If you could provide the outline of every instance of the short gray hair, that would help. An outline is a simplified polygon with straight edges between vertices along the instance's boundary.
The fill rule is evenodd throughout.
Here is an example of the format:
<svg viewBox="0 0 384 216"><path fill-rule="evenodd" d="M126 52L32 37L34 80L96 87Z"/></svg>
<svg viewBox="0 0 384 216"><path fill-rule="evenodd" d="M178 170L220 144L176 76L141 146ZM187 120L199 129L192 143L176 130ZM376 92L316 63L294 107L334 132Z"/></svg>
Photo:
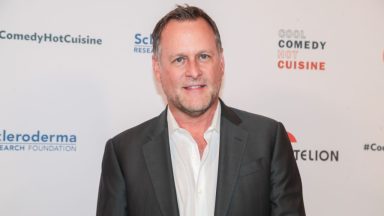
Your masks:
<svg viewBox="0 0 384 216"><path fill-rule="evenodd" d="M165 27L171 20L182 21L188 21L195 20L201 18L205 20L209 25L212 29L215 35L216 45L220 53L222 50L222 45L219 31L215 23L210 16L201 9L197 7L186 5L182 6L178 4L175 9L171 11L159 20L154 29L152 34L153 46L153 52L154 56L158 56L159 54L161 34Z"/></svg>

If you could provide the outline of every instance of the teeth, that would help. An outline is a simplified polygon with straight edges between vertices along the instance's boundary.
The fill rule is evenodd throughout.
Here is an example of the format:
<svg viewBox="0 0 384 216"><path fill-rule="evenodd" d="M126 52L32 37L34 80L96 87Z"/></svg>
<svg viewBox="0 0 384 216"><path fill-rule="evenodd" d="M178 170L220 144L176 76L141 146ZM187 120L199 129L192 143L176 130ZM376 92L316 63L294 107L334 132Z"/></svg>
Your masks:
<svg viewBox="0 0 384 216"><path fill-rule="evenodd" d="M202 88L206 85L195 85L191 86L187 86L183 88L190 89L195 89Z"/></svg>
<svg viewBox="0 0 384 216"><path fill-rule="evenodd" d="M190 88L194 89L202 87L203 86L191 86L188 88Z"/></svg>

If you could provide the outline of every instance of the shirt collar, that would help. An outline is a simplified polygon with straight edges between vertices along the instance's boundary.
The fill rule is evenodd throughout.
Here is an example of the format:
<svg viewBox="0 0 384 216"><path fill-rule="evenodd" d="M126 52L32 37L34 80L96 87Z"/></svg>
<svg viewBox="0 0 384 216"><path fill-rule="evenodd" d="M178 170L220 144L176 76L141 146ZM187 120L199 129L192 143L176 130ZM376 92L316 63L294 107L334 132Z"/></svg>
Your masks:
<svg viewBox="0 0 384 216"><path fill-rule="evenodd" d="M211 130L215 131L219 133L220 131L221 110L221 105L219 102L215 111L214 116L212 120L211 124L208 128L207 131L211 131ZM171 111L168 106L167 111L167 115L168 129L170 133L172 133L178 130L182 129L178 124L173 115Z"/></svg>

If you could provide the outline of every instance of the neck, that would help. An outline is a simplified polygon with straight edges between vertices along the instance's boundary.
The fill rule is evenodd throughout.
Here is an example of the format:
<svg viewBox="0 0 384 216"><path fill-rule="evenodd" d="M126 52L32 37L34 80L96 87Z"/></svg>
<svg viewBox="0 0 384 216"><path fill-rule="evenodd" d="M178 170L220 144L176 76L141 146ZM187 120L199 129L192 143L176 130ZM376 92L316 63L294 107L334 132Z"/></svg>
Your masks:
<svg viewBox="0 0 384 216"><path fill-rule="evenodd" d="M198 134L202 135L208 128L211 124L216 110L218 105L219 105L219 100L215 101L210 108L200 116L191 116L183 112L172 106L168 106L171 111L176 121L181 128L185 129L191 133L192 134Z"/></svg>

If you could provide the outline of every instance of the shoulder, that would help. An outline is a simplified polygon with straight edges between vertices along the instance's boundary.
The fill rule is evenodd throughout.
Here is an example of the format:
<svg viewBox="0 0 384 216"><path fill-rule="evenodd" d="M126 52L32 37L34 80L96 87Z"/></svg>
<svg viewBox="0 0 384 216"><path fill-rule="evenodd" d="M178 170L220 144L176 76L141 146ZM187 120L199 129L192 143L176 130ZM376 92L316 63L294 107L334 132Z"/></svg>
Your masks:
<svg viewBox="0 0 384 216"><path fill-rule="evenodd" d="M225 111L224 118L226 118L231 122L235 124L242 129L248 132L251 137L255 136L260 137L274 137L281 131L286 131L282 123L276 120L262 115L256 114L235 108L230 107L226 107L227 111Z"/></svg>
<svg viewBox="0 0 384 216"><path fill-rule="evenodd" d="M121 148L125 146L139 146L144 143L148 142L151 138L157 134L161 133L166 127L166 111L163 111L160 115L144 122L138 125L124 131L111 138L108 142L112 144L117 148Z"/></svg>
<svg viewBox="0 0 384 216"><path fill-rule="evenodd" d="M236 113L239 118L241 119L242 123L254 123L266 125L272 124L274 125L278 123L279 122L271 118L258 114L253 113L235 108L231 108L233 107L229 108L235 113Z"/></svg>
<svg viewBox="0 0 384 216"><path fill-rule="evenodd" d="M231 107L227 107L223 109L226 109L224 116L225 118L226 116L231 120L232 118L232 122L237 122L237 124L241 127L264 127L262 128L275 127L279 125L277 124L282 124L276 120L273 119L262 115L253 113L235 108ZM235 117L239 119L236 121Z"/></svg>

